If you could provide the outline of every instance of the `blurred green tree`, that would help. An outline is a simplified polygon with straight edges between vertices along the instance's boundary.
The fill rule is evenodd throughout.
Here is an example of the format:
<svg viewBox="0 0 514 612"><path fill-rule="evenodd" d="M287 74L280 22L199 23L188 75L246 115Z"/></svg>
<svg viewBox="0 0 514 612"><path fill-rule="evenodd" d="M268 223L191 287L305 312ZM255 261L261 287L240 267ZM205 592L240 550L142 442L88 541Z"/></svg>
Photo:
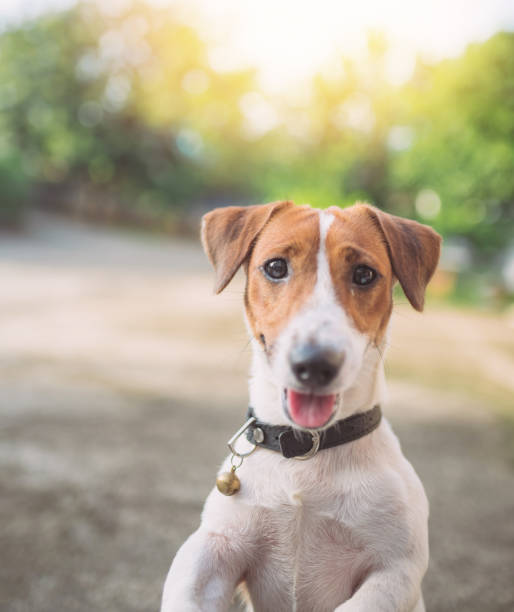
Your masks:
<svg viewBox="0 0 514 612"><path fill-rule="evenodd" d="M494 256L511 241L514 231L514 33L501 33L482 44L471 45L461 57L430 66L419 61L413 76L407 84L394 86L386 78L389 47L386 38L379 32L370 33L366 57L359 61L341 58L333 73L315 76L306 101L272 98L259 89L254 70L226 70L215 49L170 10L151 9L143 3L131 5L118 15L102 12L97 4L84 3L64 12L43 16L0 33L0 179L2 183L0 219L11 219L26 203L44 201L120 219L154 222L181 217L193 205L204 207L216 204L286 198L322 205L346 205L363 198L389 211L431 223L444 234L468 237L483 255Z"/></svg>
<svg viewBox="0 0 514 612"><path fill-rule="evenodd" d="M206 47L192 28L174 21L168 12L150 11L143 5L133 6L122 15L110 17L100 13L94 4L80 4L66 12L44 16L0 35L0 125L1 135L0 164L9 174L13 201L21 203L25 195L16 187L23 178L34 186L40 199L93 209L98 213L120 216L134 212L156 214L167 209L184 207L193 200L213 197L213 191L231 192L240 188L240 173L233 171L241 151L239 138L227 145L238 131L242 118L237 102L242 92L251 90L252 73L219 74L208 66Z"/></svg>
<svg viewBox="0 0 514 612"><path fill-rule="evenodd" d="M514 234L514 33L499 33L485 43L471 45L462 57L442 62L434 67L419 63L414 77L401 93L406 99L405 112L402 118L412 129L412 146L406 150L394 153L390 165L390 197L411 201L410 213L430 222L445 235L467 235L481 252L494 255L498 248L512 241Z"/></svg>

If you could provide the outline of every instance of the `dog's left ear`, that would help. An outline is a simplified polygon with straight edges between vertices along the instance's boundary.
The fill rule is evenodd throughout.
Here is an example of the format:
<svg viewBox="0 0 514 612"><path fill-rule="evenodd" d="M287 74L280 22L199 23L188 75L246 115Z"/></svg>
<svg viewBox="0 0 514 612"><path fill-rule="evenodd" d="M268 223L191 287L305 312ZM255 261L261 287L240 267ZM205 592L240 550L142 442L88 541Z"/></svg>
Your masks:
<svg viewBox="0 0 514 612"><path fill-rule="evenodd" d="M233 206L218 208L204 215L202 219L201 237L204 249L214 268L216 276L214 293L220 293L228 284L250 253L252 246L259 234L274 214L286 207L295 206L291 201L279 201L267 204L244 207Z"/></svg>
<svg viewBox="0 0 514 612"><path fill-rule="evenodd" d="M414 221L398 217L384 212L374 207L368 206L368 210L379 226L385 238L393 271L411 305L418 311L423 311L425 290L436 269L440 254L441 236L430 227Z"/></svg>

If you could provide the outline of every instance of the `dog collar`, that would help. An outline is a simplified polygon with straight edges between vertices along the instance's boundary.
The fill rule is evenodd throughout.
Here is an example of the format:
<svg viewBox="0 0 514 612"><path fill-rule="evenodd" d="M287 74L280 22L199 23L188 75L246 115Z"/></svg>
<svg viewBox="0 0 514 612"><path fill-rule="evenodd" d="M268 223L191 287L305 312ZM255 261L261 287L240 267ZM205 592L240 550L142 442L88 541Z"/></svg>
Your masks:
<svg viewBox="0 0 514 612"><path fill-rule="evenodd" d="M328 428L319 432L315 431L310 432L296 429L290 426L272 425L258 420L252 407L248 408L247 419L254 419L246 430L246 436L249 442L255 445L279 452L286 458L307 459L313 456L318 451L344 444L358 439L370 433L378 427L382 417L380 405L376 405L371 409L365 412L352 415L344 419L339 420Z"/></svg>
<svg viewBox="0 0 514 612"><path fill-rule="evenodd" d="M224 495L230 496L236 494L240 489L241 483L235 472L242 464L245 457L251 454L258 446L279 452L286 458L292 458L303 460L313 457L318 451L347 443L358 439L370 433L379 426L381 418L381 409L379 405L375 405L372 409L363 413L355 414L338 421L322 432L298 430L290 426L272 425L258 420L252 407L249 407L245 424L234 434L227 444L232 454L230 461L231 467L230 471L219 474L216 480L217 489ZM243 452L236 450L235 445L237 441L244 433L252 446L250 450Z"/></svg>

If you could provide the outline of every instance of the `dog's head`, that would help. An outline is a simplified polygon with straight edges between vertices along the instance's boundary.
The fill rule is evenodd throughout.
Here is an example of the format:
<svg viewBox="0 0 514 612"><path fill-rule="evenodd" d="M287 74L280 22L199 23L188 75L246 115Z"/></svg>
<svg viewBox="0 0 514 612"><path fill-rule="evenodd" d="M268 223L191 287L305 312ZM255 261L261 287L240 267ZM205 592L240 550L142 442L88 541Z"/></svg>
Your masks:
<svg viewBox="0 0 514 612"><path fill-rule="evenodd" d="M242 264L246 272L245 309L250 330L266 359L270 375L282 398L282 405L289 421L302 428L315 429L326 427L335 417L341 405L340 397L355 385L366 366L365 353L382 345L391 313L393 284L398 280L411 304L418 312L423 309L425 289L438 263L441 237L427 226L391 215L365 204L358 204L345 209L333 207L323 211L283 201L258 206L219 208L203 216L202 243L216 273L215 292L222 292Z"/></svg>

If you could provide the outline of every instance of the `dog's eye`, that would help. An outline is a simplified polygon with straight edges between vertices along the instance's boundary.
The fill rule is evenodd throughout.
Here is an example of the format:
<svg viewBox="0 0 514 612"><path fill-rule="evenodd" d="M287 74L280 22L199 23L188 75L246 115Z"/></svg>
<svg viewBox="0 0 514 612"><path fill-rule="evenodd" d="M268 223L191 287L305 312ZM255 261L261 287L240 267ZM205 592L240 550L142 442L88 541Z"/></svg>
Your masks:
<svg viewBox="0 0 514 612"><path fill-rule="evenodd" d="M366 265L358 265L354 270L352 279L353 283L359 286L365 286L371 284L377 277L377 272L372 268Z"/></svg>
<svg viewBox="0 0 514 612"><path fill-rule="evenodd" d="M265 274L269 279L273 280L277 280L284 279L288 274L288 265L286 260L282 258L275 258L271 259L264 263L263 268Z"/></svg>

